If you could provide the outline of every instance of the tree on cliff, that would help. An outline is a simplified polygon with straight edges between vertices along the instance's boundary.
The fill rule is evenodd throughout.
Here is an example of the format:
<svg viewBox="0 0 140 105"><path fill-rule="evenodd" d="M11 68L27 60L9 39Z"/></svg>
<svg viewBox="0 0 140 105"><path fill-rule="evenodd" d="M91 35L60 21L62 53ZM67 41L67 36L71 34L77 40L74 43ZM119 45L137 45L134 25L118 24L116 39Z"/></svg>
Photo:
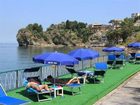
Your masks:
<svg viewBox="0 0 140 105"><path fill-rule="evenodd" d="M134 27L134 22L135 22L133 18L126 18L118 25L120 25L119 28L114 29L110 29L107 33L107 37L111 45L112 44L118 44L120 39L122 39L123 43L125 43L129 36L130 38L133 34L134 33L138 31L140 31L140 28L135 26Z"/></svg>
<svg viewBox="0 0 140 105"><path fill-rule="evenodd" d="M42 25L40 25L36 23L32 24L30 24L25 28L27 29L33 33L33 35L38 37L39 38L43 36L43 30Z"/></svg>
<svg viewBox="0 0 140 105"><path fill-rule="evenodd" d="M29 42L29 45L35 45L44 42L47 44L62 45L72 46L81 45L87 42L88 42L88 40L89 36L93 34L93 32L87 25L87 23L79 22L75 21L71 21L67 20L66 22L63 22L59 24L53 24L48 27L46 31L43 32L43 30L42 26L36 23L32 24L30 24L25 28L24 29L24 33L23 30L19 30L17 39L20 44L21 45L26 43ZM26 40L28 42L23 41L22 39Z"/></svg>

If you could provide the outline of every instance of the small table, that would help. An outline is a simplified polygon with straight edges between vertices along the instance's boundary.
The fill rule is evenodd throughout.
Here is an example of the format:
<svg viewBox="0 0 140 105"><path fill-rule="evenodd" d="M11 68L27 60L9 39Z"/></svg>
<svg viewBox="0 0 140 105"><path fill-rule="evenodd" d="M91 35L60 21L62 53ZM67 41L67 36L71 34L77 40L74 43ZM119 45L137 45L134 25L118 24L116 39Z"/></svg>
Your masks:
<svg viewBox="0 0 140 105"><path fill-rule="evenodd" d="M57 95L63 96L63 87L59 86L53 86L52 88L54 91L54 97L55 99ZM61 90L61 94L60 92Z"/></svg>

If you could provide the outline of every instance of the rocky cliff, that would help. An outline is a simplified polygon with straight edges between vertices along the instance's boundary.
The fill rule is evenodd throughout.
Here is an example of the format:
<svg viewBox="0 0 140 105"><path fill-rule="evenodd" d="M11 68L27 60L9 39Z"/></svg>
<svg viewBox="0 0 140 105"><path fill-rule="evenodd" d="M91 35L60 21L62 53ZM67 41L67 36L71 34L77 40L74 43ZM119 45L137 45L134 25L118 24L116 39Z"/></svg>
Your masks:
<svg viewBox="0 0 140 105"><path fill-rule="evenodd" d="M106 36L104 35L106 31L95 31L92 26L86 24L86 23L74 21L70 21L66 20L68 21L64 22L55 25L53 24L45 31L44 32L42 26L37 24L38 23L32 24L30 24L26 27L19 30L17 34L17 40L19 44L19 46L26 46L30 45L35 46L91 46L97 44L96 46L98 46L98 44L101 44L105 42L105 41L102 40L102 37Z"/></svg>
<svg viewBox="0 0 140 105"><path fill-rule="evenodd" d="M140 33L139 17L137 18L126 18L120 21L110 21L112 22L111 24L113 25L109 25L99 24L89 25L86 23L74 21L70 21L68 20L59 24L53 24L44 31L43 30L42 26L36 23L32 24L30 24L24 28L20 29L17 34L17 40L19 44L19 46L26 46L30 45L35 46L84 46L91 47L98 46L115 45L119 44L123 45L127 45L128 42L140 41Z"/></svg>

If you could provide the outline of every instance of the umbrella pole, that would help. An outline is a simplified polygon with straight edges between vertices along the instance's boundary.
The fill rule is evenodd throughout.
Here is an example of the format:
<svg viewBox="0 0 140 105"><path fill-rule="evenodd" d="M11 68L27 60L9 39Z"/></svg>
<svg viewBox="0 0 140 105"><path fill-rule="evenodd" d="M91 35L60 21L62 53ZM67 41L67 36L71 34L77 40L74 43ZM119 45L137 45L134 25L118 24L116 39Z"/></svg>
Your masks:
<svg viewBox="0 0 140 105"><path fill-rule="evenodd" d="M84 67L83 64L83 59L82 61L82 71Z"/></svg>
<svg viewBox="0 0 140 105"><path fill-rule="evenodd" d="M56 85L55 84L56 80L55 79L56 79L57 71L57 66L55 64L55 71L54 83L54 88Z"/></svg>
<svg viewBox="0 0 140 105"><path fill-rule="evenodd" d="M56 73L57 71L56 77L58 78L59 75L58 70L60 67L58 66L56 66Z"/></svg>

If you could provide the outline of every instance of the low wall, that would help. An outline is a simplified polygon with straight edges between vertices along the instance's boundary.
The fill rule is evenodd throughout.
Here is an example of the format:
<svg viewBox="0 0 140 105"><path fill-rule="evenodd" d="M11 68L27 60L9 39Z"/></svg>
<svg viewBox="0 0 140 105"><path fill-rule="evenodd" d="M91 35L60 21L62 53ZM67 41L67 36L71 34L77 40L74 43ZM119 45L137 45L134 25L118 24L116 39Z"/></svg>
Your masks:
<svg viewBox="0 0 140 105"><path fill-rule="evenodd" d="M12 90L18 88L22 87L23 86L23 82L25 78L30 77L39 76L41 80L43 80L49 75L51 75L55 77L61 76L70 73L66 70L65 66L58 66L56 67L48 65L44 65L46 66L41 66L39 70L35 72L25 72L24 73L25 69L27 69L29 68L15 70L5 72L1 72L0 75L0 82L6 91ZM80 61L79 64L75 65L74 68L74 69L78 71L79 70L85 69L91 67L93 67L94 63L99 62L104 62L108 59L107 58L106 56L101 56L101 57L91 60ZM31 69L36 67L32 67L30 69ZM82 65L83 63L83 67Z"/></svg>

